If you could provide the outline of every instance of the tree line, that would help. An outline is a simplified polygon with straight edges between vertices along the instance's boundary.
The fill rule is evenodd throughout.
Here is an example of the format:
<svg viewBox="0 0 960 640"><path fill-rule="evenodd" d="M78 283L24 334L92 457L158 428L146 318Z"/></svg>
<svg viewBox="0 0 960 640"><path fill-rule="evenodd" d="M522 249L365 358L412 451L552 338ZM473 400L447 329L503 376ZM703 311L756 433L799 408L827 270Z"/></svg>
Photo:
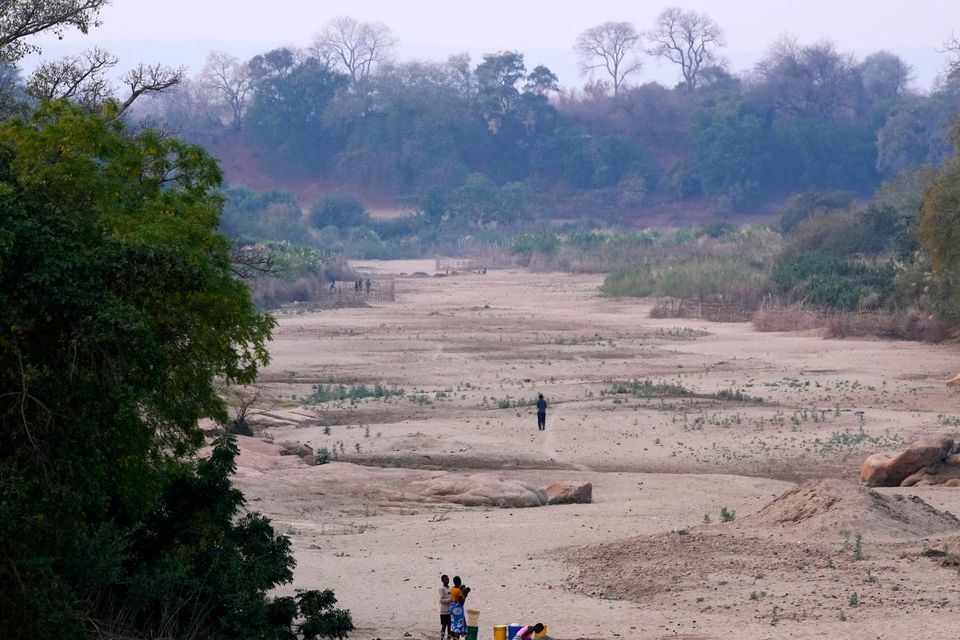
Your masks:
<svg viewBox="0 0 960 640"><path fill-rule="evenodd" d="M723 31L708 15L668 8L649 31L641 31L628 22L610 22L583 31L573 44L588 82L579 89L562 89L550 68L529 63L521 51L490 52L477 61L459 53L442 62L395 60L396 37L386 25L339 17L322 28L311 43L301 48L278 48L242 61L222 53L211 53L202 71L137 108L138 118L165 126L214 149L225 140L240 141L254 151L264 170L337 184L377 200L394 202L434 217L481 226L524 218L581 214L634 216L653 206L687 200L707 201L717 213L766 210L796 191L836 189L868 194L884 179L924 164L941 162L952 149L945 130L960 101L960 75L952 65L929 94L913 91L911 67L897 55L882 50L860 58L828 41L809 43L780 37L751 70L732 74L722 59ZM673 88L642 80L642 55L654 55L676 64L681 81Z"/></svg>

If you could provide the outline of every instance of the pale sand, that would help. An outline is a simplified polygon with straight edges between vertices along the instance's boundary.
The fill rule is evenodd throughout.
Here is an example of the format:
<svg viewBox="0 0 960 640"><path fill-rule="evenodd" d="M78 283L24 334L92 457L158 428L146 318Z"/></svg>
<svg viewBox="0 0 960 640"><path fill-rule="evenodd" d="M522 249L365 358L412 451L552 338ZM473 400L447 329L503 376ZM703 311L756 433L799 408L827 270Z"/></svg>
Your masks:
<svg viewBox="0 0 960 640"><path fill-rule="evenodd" d="M840 532L814 535L780 528L748 529L738 523L804 478L856 478L863 457L927 432L957 434L960 428L937 416L960 414L957 391L943 386L960 368L957 347L871 340L824 340L816 332L760 334L747 325L649 318L650 302L598 298L599 276L496 271L447 277L399 277L396 304L281 317L260 386L280 403L264 419L269 436L321 447L344 443L344 461L429 469L364 469L342 464L312 467L245 442L237 479L254 509L264 512L292 537L298 563L294 587L333 587L341 605L352 611L360 638L436 637L438 575L459 573L474 590L467 605L480 610L481 638L490 639L492 624L542 620L558 638L756 638L789 637L910 638L952 627L960 600L956 571L916 554L943 539L885 542L863 530L866 560L854 562ZM481 474L544 486L552 481L593 482L594 504L521 509L467 508L400 500L389 491L415 476L446 473ZM326 403L306 411L298 409L313 384L331 382L402 386L407 397ZM637 378L680 385L701 397L650 399L602 393ZM960 514L960 490L940 488L884 491L920 496L933 506ZM618 572L620 554L659 549L677 561L676 574L660 561L633 565L629 577ZM433 273L433 260L361 264L372 273ZM613 584L601 593L625 600L592 597L589 573L657 587L647 594ZM539 433L531 406L498 408L500 401L532 401L539 391L550 401L547 432ZM583 567L579 547L661 535L595 551L607 566ZM718 534L742 571L702 549ZM702 396L733 389L764 400L757 405ZM722 505L736 511L737 523L719 524ZM847 602L853 590L864 600L857 608Z"/></svg>

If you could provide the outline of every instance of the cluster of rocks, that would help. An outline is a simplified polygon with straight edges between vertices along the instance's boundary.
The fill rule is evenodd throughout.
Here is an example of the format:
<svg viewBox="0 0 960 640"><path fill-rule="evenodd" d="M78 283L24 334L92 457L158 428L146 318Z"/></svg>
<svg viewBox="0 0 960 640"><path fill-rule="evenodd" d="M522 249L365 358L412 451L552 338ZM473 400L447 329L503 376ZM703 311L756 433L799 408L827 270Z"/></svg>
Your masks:
<svg viewBox="0 0 960 640"><path fill-rule="evenodd" d="M545 487L517 480L490 477L483 474L467 476L454 475L445 473L430 478L413 482L411 488L416 497L407 495L407 499L454 504L475 507L520 508L536 507L559 504L588 503L592 502L592 483L578 484L552 483Z"/></svg>
<svg viewBox="0 0 960 640"><path fill-rule="evenodd" d="M954 444L954 439L943 436L927 436L915 442L905 450L898 453L880 453L869 456L862 465L859 483L871 487L946 485L950 487L960 486L960 454L951 454Z"/></svg>
<svg viewBox="0 0 960 640"><path fill-rule="evenodd" d="M280 443L281 448L279 454L283 456L287 456L291 455L299 457L305 463L310 466L314 466L319 463L313 448L306 444L294 443Z"/></svg>
<svg viewBox="0 0 960 640"><path fill-rule="evenodd" d="M551 483L545 487L518 480L507 479L481 474L466 475L417 471L412 471L412 478L394 478L394 483L399 483L403 487L384 492L396 494L390 499L401 502L438 502L468 506L511 508L535 507L559 504L582 504L592 502L592 483ZM295 456L311 467L330 461L322 458L324 452L317 453L310 445L294 442L279 442L272 445L278 447L279 456ZM347 468L361 470L374 475L388 471L342 464L330 466L333 474L342 475Z"/></svg>

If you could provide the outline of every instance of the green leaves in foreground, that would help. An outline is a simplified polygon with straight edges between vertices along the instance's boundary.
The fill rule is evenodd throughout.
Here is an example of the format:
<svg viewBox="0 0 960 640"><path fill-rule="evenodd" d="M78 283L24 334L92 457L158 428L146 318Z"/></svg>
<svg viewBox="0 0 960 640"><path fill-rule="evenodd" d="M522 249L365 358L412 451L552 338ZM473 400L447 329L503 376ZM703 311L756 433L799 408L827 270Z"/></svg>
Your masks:
<svg viewBox="0 0 960 640"><path fill-rule="evenodd" d="M243 512L243 496L229 485L237 448L230 441L220 441L209 459L193 463L187 458L204 442L196 423L203 416L225 421L226 413L213 382L250 383L268 356L265 345L275 321L255 311L245 286L231 275L227 239L218 232L221 172L204 150L148 131L136 134L65 103L43 104L27 121L15 119L0 124L0 586L0 638L84 638L95 635L289 638L291 617L281 633L265 593L290 579L293 561L286 538L276 535L265 517Z"/></svg>

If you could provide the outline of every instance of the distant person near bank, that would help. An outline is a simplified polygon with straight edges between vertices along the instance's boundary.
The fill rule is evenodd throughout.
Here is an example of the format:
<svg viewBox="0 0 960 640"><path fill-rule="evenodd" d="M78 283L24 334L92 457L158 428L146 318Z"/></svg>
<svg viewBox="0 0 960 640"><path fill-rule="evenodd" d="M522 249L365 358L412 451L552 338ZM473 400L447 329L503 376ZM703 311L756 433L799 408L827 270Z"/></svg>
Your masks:
<svg viewBox="0 0 960 640"><path fill-rule="evenodd" d="M537 412L538 430L544 431L545 429L547 402L542 393L540 393L537 402Z"/></svg>

